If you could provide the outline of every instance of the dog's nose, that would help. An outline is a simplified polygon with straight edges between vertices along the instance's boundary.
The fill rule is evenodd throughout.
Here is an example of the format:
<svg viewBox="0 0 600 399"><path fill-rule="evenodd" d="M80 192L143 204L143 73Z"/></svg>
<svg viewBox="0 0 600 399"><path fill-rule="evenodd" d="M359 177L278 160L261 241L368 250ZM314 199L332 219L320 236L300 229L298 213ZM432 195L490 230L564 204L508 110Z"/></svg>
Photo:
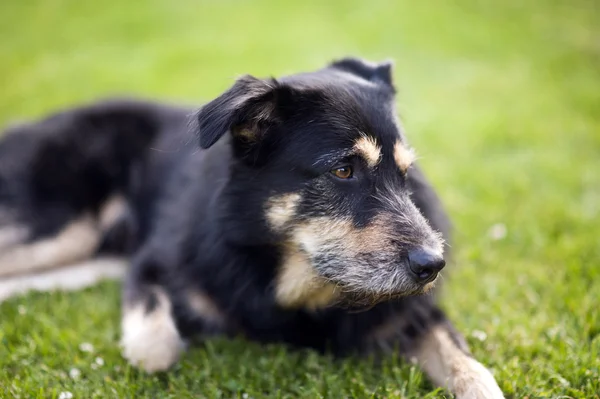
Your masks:
<svg viewBox="0 0 600 399"><path fill-rule="evenodd" d="M416 280L422 283L428 282L434 280L440 270L444 268L445 264L445 261L439 253L425 249L417 249L409 252L408 256L410 269Z"/></svg>

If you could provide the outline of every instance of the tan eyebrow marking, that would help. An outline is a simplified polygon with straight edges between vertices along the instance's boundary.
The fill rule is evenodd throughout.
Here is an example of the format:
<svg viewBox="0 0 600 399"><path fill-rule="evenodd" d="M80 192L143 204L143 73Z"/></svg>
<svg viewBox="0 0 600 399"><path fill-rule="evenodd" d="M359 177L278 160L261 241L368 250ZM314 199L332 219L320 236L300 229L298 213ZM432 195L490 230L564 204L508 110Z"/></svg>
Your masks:
<svg viewBox="0 0 600 399"><path fill-rule="evenodd" d="M373 137L363 135L355 142L354 149L357 154L364 158L366 160L369 167L374 167L379 163L381 156L381 148Z"/></svg>
<svg viewBox="0 0 600 399"><path fill-rule="evenodd" d="M397 141L394 146L394 158L397 165L404 174L415 160L415 154L413 150L406 147L401 141Z"/></svg>

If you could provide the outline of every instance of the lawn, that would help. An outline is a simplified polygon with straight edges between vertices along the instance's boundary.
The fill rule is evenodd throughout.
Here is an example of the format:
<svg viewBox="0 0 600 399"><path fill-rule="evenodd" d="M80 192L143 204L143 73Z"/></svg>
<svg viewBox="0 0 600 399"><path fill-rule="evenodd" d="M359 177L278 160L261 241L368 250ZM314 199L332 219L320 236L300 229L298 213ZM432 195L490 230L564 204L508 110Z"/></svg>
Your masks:
<svg viewBox="0 0 600 399"><path fill-rule="evenodd" d="M130 94L199 103L215 96L243 73L267 76L317 68L333 58L349 54L375 59L395 59L395 79L399 89L398 107L423 166L438 189L455 222L455 263L446 278L442 304L467 337L476 357L492 369L508 398L600 398L600 23L600 5L593 0L417 1L241 1L150 0L145 2L52 0L3 0L0 5L0 125L20 118L36 117L57 108L114 94ZM294 352L278 346L260 347L249 342L216 340L191 350L172 372L150 377L130 368L119 354L119 284L108 282L78 293L33 294L0 303L0 398L72 398L141 397L166 398L443 398L444 392L434 389L418 370L392 358L379 365L356 359L340 361L307 352Z"/></svg>

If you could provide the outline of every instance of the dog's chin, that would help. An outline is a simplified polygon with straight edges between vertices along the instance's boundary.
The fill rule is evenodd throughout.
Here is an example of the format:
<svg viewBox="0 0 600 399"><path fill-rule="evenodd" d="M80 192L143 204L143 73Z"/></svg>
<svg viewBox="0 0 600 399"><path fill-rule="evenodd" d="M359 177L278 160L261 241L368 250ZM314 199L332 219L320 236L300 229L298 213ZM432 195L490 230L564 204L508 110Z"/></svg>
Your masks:
<svg viewBox="0 0 600 399"><path fill-rule="evenodd" d="M403 298L428 294L433 289L438 278L424 284L415 283L410 286L398 291L386 292L376 292L365 290L352 290L342 289L337 298L336 306L352 312L359 312L368 310L381 303L399 300Z"/></svg>

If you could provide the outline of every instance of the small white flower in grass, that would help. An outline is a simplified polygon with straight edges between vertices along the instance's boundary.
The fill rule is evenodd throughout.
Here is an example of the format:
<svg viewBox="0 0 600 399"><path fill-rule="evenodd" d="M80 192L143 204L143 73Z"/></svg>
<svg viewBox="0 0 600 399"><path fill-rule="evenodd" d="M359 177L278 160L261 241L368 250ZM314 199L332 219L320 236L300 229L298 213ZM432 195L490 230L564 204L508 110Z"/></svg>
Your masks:
<svg viewBox="0 0 600 399"><path fill-rule="evenodd" d="M505 224L501 223L497 223L493 225L492 225L488 232L488 236L493 240L496 241L504 239L507 235L507 228Z"/></svg>
<svg viewBox="0 0 600 399"><path fill-rule="evenodd" d="M20 304L17 308L19 314L22 315L26 314L27 312L27 310L25 306L21 305Z"/></svg>
<svg viewBox="0 0 600 399"><path fill-rule="evenodd" d="M487 335L484 331L478 330L474 330L471 334L472 337L482 342L486 340L487 339Z"/></svg>
<svg viewBox="0 0 600 399"><path fill-rule="evenodd" d="M95 370L104 365L104 360L100 357L96 357L94 361L95 362L91 364L91 368Z"/></svg>
<svg viewBox="0 0 600 399"><path fill-rule="evenodd" d="M93 344L85 342L79 345L79 349L83 352L93 352L94 350Z"/></svg>
<svg viewBox="0 0 600 399"><path fill-rule="evenodd" d="M559 384L563 387L568 387L571 385L569 381L559 374L555 374L557 375L550 377L551 380L557 380Z"/></svg>
<svg viewBox="0 0 600 399"><path fill-rule="evenodd" d="M69 371L69 375L72 379L76 379L80 377L81 373L79 369L75 368L71 368Z"/></svg>
<svg viewBox="0 0 600 399"><path fill-rule="evenodd" d="M73 394L70 392L66 391L64 392L60 392L58 399L71 399L73 398Z"/></svg>

